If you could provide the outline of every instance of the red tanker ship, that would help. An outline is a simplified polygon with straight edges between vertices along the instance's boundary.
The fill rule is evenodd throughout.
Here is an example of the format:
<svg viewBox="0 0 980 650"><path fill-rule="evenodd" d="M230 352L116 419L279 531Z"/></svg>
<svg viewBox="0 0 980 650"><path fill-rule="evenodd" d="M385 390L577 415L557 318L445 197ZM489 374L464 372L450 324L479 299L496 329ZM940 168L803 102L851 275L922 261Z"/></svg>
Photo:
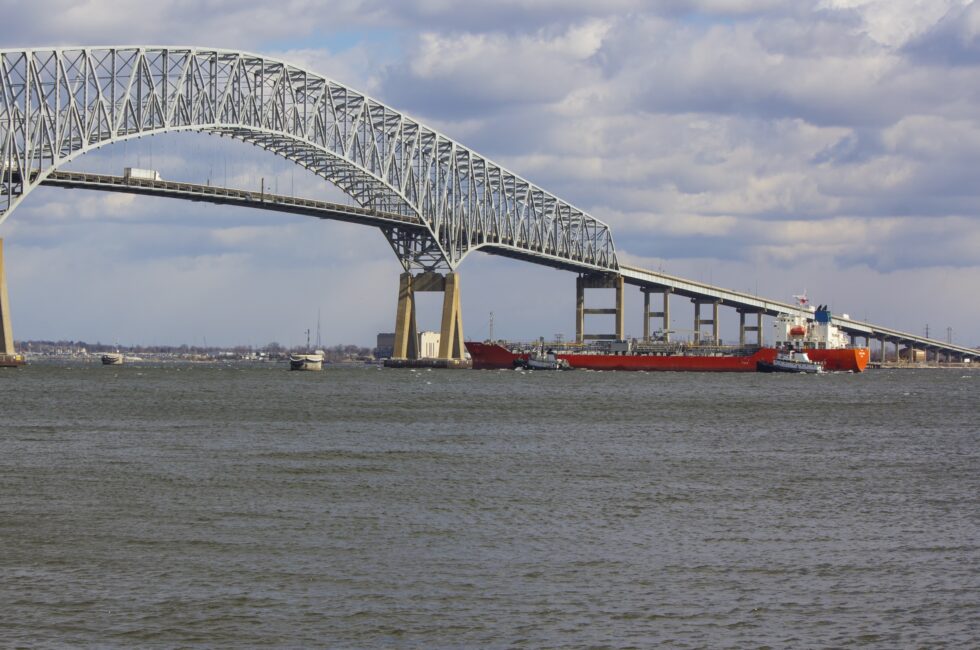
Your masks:
<svg viewBox="0 0 980 650"><path fill-rule="evenodd" d="M634 346L625 341L563 348L551 347L557 358L565 360L572 369L609 370L678 371L733 372L755 372L759 361L774 361L777 351L772 348L737 348L722 346L695 346L680 344L641 344ZM527 346L506 347L499 342L465 342L467 350L471 356L474 369L509 369L527 362L528 358L535 350ZM617 350L617 345L627 349Z"/></svg>
<svg viewBox="0 0 980 650"><path fill-rule="evenodd" d="M682 343L621 341L599 342L586 345L551 346L549 351L573 369L667 371L734 372L756 372L758 362L773 363L780 347L806 351L811 360L822 363L825 370L860 372L865 369L870 357L868 348L856 348L849 345L848 337L830 322L830 312L824 307L814 310L807 306L804 296L799 298L802 312L796 315L781 315L775 319L775 347L747 347L696 345ZM531 354L541 349L541 345L506 345L499 342L465 342L475 369L508 369L526 363Z"/></svg>

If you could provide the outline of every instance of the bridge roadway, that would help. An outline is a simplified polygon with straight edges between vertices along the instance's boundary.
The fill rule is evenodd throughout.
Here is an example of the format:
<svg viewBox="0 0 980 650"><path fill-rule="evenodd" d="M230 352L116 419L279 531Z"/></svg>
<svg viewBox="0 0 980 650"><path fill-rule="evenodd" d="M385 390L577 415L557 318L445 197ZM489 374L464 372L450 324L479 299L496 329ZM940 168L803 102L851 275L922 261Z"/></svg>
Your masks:
<svg viewBox="0 0 980 650"><path fill-rule="evenodd" d="M41 184L65 188L96 190L155 196L276 211L380 227L397 227L426 231L427 225L418 217L335 203L276 194L190 183L160 180L156 181L82 172L55 170ZM801 311L797 305L764 298L633 266L620 264L618 269L625 282L650 291L665 291L704 303L716 303L750 313L760 313L770 316ZM953 344L865 322L834 316L833 323L852 337L891 343L915 349L955 355L965 359L980 360L980 350ZM513 252L487 244L479 248L489 253L518 257L527 261L583 273L595 273L595 266L583 263L579 268L574 261L557 261L549 257L515 256Z"/></svg>

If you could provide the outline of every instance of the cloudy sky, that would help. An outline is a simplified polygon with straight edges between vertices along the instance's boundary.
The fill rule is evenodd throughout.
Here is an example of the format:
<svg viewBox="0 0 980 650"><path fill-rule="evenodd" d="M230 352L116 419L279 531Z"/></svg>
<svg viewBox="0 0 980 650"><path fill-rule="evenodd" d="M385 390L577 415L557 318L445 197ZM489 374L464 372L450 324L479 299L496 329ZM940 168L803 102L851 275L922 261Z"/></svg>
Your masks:
<svg viewBox="0 0 980 650"><path fill-rule="evenodd" d="M937 338L980 345L980 184L972 178L980 164L980 4L962 0L605 0L503 0L473 4L446 0L242 0L114 2L108 0L0 1L0 48L124 44L188 44L246 50L280 57L361 90L427 123L610 224L623 261L786 301L800 290L850 316ZM380 233L366 227L184 202L41 188L3 224L15 337L133 343L298 344L321 314L324 343L372 344L376 332L392 330L399 266ZM461 265L466 336L486 338L490 311L495 313L495 336L518 339L574 333L574 275L475 253ZM336 197L336 190L266 153L210 136L158 136L105 149L74 162L73 168L119 172L123 166L153 166L167 178L256 187L261 177L284 193ZM437 328L436 296L424 296L420 327ZM627 331L640 334L639 292L631 291ZM675 329L690 328L690 306L675 298ZM723 334L731 336L737 315L722 310Z"/></svg>

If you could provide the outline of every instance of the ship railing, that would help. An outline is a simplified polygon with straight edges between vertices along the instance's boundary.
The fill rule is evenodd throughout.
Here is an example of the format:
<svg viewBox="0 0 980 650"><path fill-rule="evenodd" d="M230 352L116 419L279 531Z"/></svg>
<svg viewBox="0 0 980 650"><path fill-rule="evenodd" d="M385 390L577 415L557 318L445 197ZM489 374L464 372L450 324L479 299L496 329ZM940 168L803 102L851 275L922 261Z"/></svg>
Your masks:
<svg viewBox="0 0 980 650"><path fill-rule="evenodd" d="M759 350L760 346L752 344L748 345L731 345L708 343L678 342L637 342L633 349L633 354L646 355L674 355L697 356L750 356Z"/></svg>

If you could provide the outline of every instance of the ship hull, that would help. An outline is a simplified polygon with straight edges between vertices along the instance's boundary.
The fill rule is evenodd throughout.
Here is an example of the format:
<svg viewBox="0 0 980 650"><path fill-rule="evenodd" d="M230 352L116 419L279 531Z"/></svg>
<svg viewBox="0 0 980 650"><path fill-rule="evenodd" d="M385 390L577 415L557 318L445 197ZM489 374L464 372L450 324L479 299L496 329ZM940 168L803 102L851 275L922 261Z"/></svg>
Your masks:
<svg viewBox="0 0 980 650"><path fill-rule="evenodd" d="M25 365L25 361L23 357L19 355L12 355L0 354L0 368L16 368Z"/></svg>
<svg viewBox="0 0 980 650"><path fill-rule="evenodd" d="M641 355L589 354L557 353L557 358L566 360L573 369L636 371L711 372L756 372L758 362L771 363L776 359L777 350L773 348L760 348L751 354L733 355L704 355L693 352L689 354ZM474 369L509 369L527 362L528 354L513 352L498 344L475 342L465 342L466 347L471 356ZM843 349L806 350L811 360L823 364L825 371L846 372L861 372L866 368L870 355L868 348L847 348Z"/></svg>
<svg viewBox="0 0 980 650"><path fill-rule="evenodd" d="M773 362L777 351L770 348L761 348L753 353L745 355L707 355L694 353L679 355L636 354L626 355L557 353L557 357L566 361L572 369L615 371L731 372L756 372L758 362ZM496 369L513 368L516 362L523 364L529 356L525 353L515 353L498 344L466 342L466 347L472 358L474 369Z"/></svg>
<svg viewBox="0 0 980 650"><path fill-rule="evenodd" d="M812 361L822 363L826 371L837 372L863 372L867 366L870 359L870 350L866 348L842 348L838 349L808 349L804 350Z"/></svg>
<svg viewBox="0 0 980 650"><path fill-rule="evenodd" d="M318 355L292 355L289 360L290 362L290 370L297 371L321 371L323 358Z"/></svg>

